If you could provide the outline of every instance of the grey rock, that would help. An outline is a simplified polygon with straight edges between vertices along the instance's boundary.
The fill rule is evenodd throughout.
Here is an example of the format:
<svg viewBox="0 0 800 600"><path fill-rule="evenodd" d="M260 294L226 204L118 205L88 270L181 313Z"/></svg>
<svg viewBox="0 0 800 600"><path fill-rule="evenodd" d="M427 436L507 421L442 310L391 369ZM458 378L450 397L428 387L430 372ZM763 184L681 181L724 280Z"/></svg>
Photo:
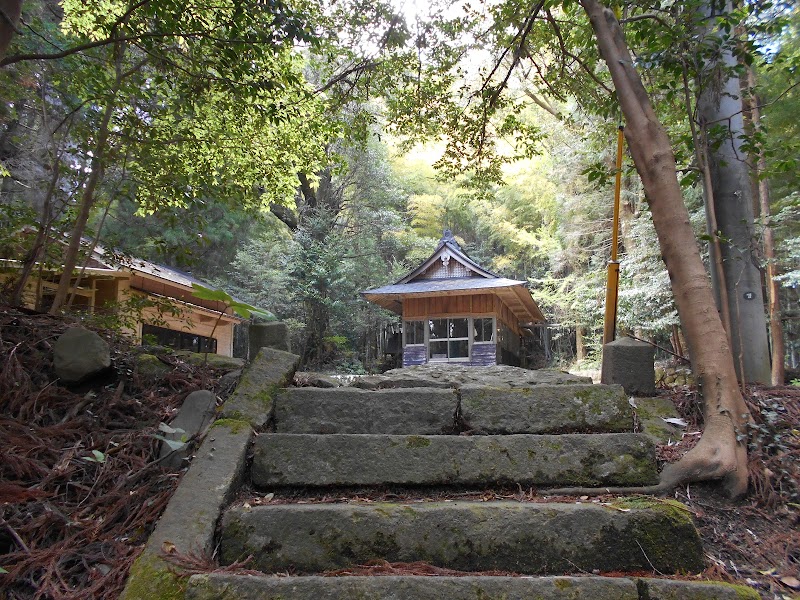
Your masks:
<svg viewBox="0 0 800 600"><path fill-rule="evenodd" d="M101 338L98 334L83 327L78 326L67 329L56 341L54 345L54 366L57 377L65 383L77 383L85 380L111 366L110 348L107 342Z"/></svg>
<svg viewBox="0 0 800 600"><path fill-rule="evenodd" d="M638 434L586 434L485 436L355 435L337 434L325 435L276 433L261 435L255 440L251 476L255 486L352 486L389 484L404 485L488 485L500 483L516 483L534 486L629 486L654 484L658 481L653 445L646 436Z"/></svg>
<svg viewBox="0 0 800 600"><path fill-rule="evenodd" d="M654 349L650 344L629 338L623 338L603 345L601 381L605 384L620 384L628 395L651 396L655 394L655 382Z"/></svg>
<svg viewBox="0 0 800 600"><path fill-rule="evenodd" d="M268 347L287 352L291 352L289 333L286 323L273 321L273 322L256 323L249 325L249 357L252 359L257 355L261 348Z"/></svg>
<svg viewBox="0 0 800 600"><path fill-rule="evenodd" d="M593 432L604 433L633 431L633 411L621 387L584 384L564 385L543 384L526 388L490 388L472 385L466 385L461 388L461 416L471 429L484 433L497 434L532 433Z"/></svg>
<svg viewBox="0 0 800 600"><path fill-rule="evenodd" d="M536 600L639 600L634 580L625 578L577 577L478 577L474 576L456 577L392 576L370 577L330 577L310 576L306 577L266 576L258 577L222 574L194 575L188 585L186 600L218 600L228 594L240 600L260 600L286 598L297 600Z"/></svg>
<svg viewBox="0 0 800 600"><path fill-rule="evenodd" d="M237 370L230 371L224 374L220 379L218 384L220 397L226 398L231 394L238 384L243 372L243 369L235 369Z"/></svg>
<svg viewBox="0 0 800 600"><path fill-rule="evenodd" d="M344 568L380 558L394 563L419 561L464 571L502 570L528 574L561 574L566 572L598 570L602 572L656 570L662 573L699 572L704 568L704 554L699 536L687 512L658 501L645 508L618 508L596 504L455 501L447 502L344 504L267 505L229 509L223 516L219 558L224 565L253 555L253 566L268 573L290 569L305 573Z"/></svg>
<svg viewBox="0 0 800 600"><path fill-rule="evenodd" d="M406 389L369 391L345 387L331 389L305 388L290 388L281 392L275 402L275 418L276 430L281 433L352 434L384 433L391 434L437 434L453 430L457 402L457 398L453 390L427 389L410 390Z"/></svg>
<svg viewBox="0 0 800 600"><path fill-rule="evenodd" d="M389 375L375 375L359 377L355 379L351 385L353 387L369 390L405 388L422 388L426 387L437 388L454 388L453 384L446 380L439 380L422 376L409 375L408 373L400 373Z"/></svg>
<svg viewBox="0 0 800 600"><path fill-rule="evenodd" d="M162 442L159 457L164 459L161 464L166 467L172 469L179 468L182 464L184 459L188 457L192 447L187 441L202 433L212 421L216 411L216 397L214 393L206 390L199 390L191 393L186 397L175 419L169 424L171 428L179 430L174 433L163 433L164 438L175 441L184 441L185 447L173 451L166 442Z"/></svg>
<svg viewBox="0 0 800 600"><path fill-rule="evenodd" d="M341 382L334 378L320 373L312 372L296 372L294 378L294 384L299 387L333 388L341 387Z"/></svg>

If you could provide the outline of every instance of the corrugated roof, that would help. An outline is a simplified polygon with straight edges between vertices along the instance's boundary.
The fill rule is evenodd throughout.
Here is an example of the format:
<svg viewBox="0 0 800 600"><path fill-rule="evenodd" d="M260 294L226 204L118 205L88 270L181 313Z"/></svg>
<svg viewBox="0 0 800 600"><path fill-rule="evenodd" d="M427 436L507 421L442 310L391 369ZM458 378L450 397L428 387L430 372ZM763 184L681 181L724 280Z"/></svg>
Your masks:
<svg viewBox="0 0 800 600"><path fill-rule="evenodd" d="M516 286L527 286L524 281L513 280L505 278L498 278L494 279L479 277L467 277L465 278L430 279L413 281L409 283L395 284L365 291L361 293L367 297L371 295L403 295L464 290L474 290L511 287Z"/></svg>

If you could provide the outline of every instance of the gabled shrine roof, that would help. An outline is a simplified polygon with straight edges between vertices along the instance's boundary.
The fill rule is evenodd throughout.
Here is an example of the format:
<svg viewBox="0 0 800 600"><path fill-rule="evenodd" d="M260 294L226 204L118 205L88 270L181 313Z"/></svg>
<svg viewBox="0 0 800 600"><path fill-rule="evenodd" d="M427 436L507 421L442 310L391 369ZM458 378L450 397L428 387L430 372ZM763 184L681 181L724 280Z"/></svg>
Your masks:
<svg viewBox="0 0 800 600"><path fill-rule="evenodd" d="M444 234L431 256L410 272L393 284L361 292L365 299L402 315L402 300L406 297L465 295L484 292L494 294L502 300L522 323L546 320L532 297L525 281L504 278L482 267L468 256L462 249L449 230L445 230Z"/></svg>

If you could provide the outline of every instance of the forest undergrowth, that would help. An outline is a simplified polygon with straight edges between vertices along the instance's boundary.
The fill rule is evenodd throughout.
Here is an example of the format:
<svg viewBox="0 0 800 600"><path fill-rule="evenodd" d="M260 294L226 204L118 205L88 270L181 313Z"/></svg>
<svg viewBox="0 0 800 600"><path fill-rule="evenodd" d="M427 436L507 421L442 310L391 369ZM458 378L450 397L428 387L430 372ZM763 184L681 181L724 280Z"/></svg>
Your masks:
<svg viewBox="0 0 800 600"><path fill-rule="evenodd" d="M191 365L168 355L161 357L171 368L164 377L145 379L134 373L134 348L116 337L112 345L113 368L102 381L69 390L57 384L52 365L52 343L71 321L0 307L0 488L0 568L0 600L117 598L130 568L178 484L182 473L162 467L158 459L158 425L169 420L185 396L196 389L220 390L221 370ZM798 598L800 583L800 387L750 387L746 395L754 418L750 446L751 494L741 502L732 503L719 496L713 485L695 485L678 490L675 495L694 513L706 550L709 566L700 577L749 584L769 599ZM689 424L685 438L677 444L658 448L661 461L674 461L694 443L701 425L696 390L683 386L660 391L671 398ZM496 489L460 492L427 490L421 499L470 498L478 500L513 499L523 502L545 501L532 489ZM455 574L424 563L380 563L328 574L333 576L414 574L431 576ZM334 492L312 496L249 496L248 502L329 502L341 500ZM420 496L420 491L374 490L347 496L364 502ZM209 557L174 557L174 562L197 573L217 568ZM572 498L546 498L550 501L576 501Z"/></svg>

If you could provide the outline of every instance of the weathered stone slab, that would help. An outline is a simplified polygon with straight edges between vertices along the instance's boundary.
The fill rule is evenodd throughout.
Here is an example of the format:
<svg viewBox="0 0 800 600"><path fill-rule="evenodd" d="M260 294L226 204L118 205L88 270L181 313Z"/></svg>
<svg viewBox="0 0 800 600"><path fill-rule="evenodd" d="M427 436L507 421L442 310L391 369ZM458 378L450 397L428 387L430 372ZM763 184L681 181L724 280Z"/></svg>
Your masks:
<svg viewBox="0 0 800 600"><path fill-rule="evenodd" d="M373 375L358 377L351 383L352 387L370 390L408 388L451 388L455 386L446 380L439 380L432 378L411 375L407 373L398 373L390 376L384 375Z"/></svg>
<svg viewBox="0 0 800 600"><path fill-rule="evenodd" d="M333 377L321 373L313 372L296 372L294 378L293 382L295 386L300 387L331 388L341 387L342 383Z"/></svg>
<svg viewBox="0 0 800 600"><path fill-rule="evenodd" d="M579 486L648 485L658 482L653 445L646 436L639 434L588 434L484 436L354 435L338 434L326 435L277 433L258 436L254 446L255 455L251 471L253 483L258 486L344 486L389 484L406 485L488 485L498 483L515 483L534 486Z"/></svg>
<svg viewBox="0 0 800 600"><path fill-rule="evenodd" d="M627 394L643 396L652 396L655 392L654 347L649 344L625 337L603 345L601 382L605 384L621 384Z"/></svg>
<svg viewBox="0 0 800 600"><path fill-rule="evenodd" d="M244 475L247 453L252 430L249 424L243 421L218 420L212 426L151 535L142 554L133 565L121 600L148 600L165 597L180 597L168 595L181 590L184 585L181 579L161 557L162 552L171 549L177 552L212 555L216 524L223 507L230 501Z"/></svg>
<svg viewBox="0 0 800 600"><path fill-rule="evenodd" d="M500 434L523 433L590 432L624 432L633 430L633 411L621 386L607 386L584 384L569 385L543 385L526 388L492 388L470 385L461 388L461 416L470 428L481 433Z"/></svg>
<svg viewBox="0 0 800 600"><path fill-rule="evenodd" d="M170 427L178 431L171 433L163 433L164 438L174 441L185 441L202 433L211 422L216 412L216 396L213 392L206 390L196 390L188 395L181 406L177 416L170 422ZM162 442L159 457L163 459L161 464L168 468L179 468L185 458L189 456L192 445L186 443L184 447L173 451L166 442Z"/></svg>
<svg viewBox="0 0 800 600"><path fill-rule="evenodd" d="M107 342L100 337L97 333L80 326L68 328L56 341L53 347L53 355L54 369L57 376L63 383L79 383L106 369L111 365L110 348Z"/></svg>
<svg viewBox="0 0 800 600"><path fill-rule="evenodd" d="M648 598L652 600L760 600L761 596L753 589L742 585L733 585L724 583L708 582L696 582L647 578L638 580L643 592L641 598Z"/></svg>
<svg viewBox="0 0 800 600"><path fill-rule="evenodd" d="M189 582L185 600L218 600L228 594L240 600L276 600L283 597L299 600L434 600L641 600L637 590L637 582L646 584L652 600L759 600L759 594L750 588L719 583L603 577L431 577L409 576L353 577L332 577L309 576L304 577L264 576L258 577L213 573L205 575L194 575Z"/></svg>
<svg viewBox="0 0 800 600"><path fill-rule="evenodd" d="M451 390L429 389L368 391L345 387L334 389L290 388L283 391L275 399L275 418L276 430L281 433L354 434L358 433L417 434L436 434L452 431L457 404L455 392Z"/></svg>
<svg viewBox="0 0 800 600"><path fill-rule="evenodd" d="M546 600L639 600L635 582L627 578L575 577L424 577L402 576L360 577L268 577L253 577L222 574L194 575L189 583L185 600L218 600L228 594L240 600L276 600L281 597L296 600Z"/></svg>
<svg viewBox="0 0 800 600"><path fill-rule="evenodd" d="M374 503L361 505L345 504L268 505L232 508L224 514L220 544L221 562L226 565L253 555L253 566L268 573L293 569L303 574L343 568L377 559L403 562L424 561L434 565L465 571L503 570L529 574L558 574L569 572L657 570L662 573L697 572L705 568L701 540L687 512L671 504L655 502L646 508L614 507L590 504L454 501L405 504Z"/></svg>
<svg viewBox="0 0 800 600"><path fill-rule="evenodd" d="M263 348L244 372L236 389L223 406L222 416L226 418L244 419L257 428L263 427L272 415L274 397L278 389L286 386L292 379L300 358L299 356L271 348Z"/></svg>
<svg viewBox="0 0 800 600"><path fill-rule="evenodd" d="M468 366L451 363L437 364L428 364L404 367L387 371L381 376L385 379L390 380L408 378L427 380L430 386L437 383L457 388L468 384L483 385L493 387L529 387L539 385L562 385L592 383L591 378L569 374L561 371L548 369L532 370L505 365L483 366ZM388 383L382 383L381 387L393 387Z"/></svg>

